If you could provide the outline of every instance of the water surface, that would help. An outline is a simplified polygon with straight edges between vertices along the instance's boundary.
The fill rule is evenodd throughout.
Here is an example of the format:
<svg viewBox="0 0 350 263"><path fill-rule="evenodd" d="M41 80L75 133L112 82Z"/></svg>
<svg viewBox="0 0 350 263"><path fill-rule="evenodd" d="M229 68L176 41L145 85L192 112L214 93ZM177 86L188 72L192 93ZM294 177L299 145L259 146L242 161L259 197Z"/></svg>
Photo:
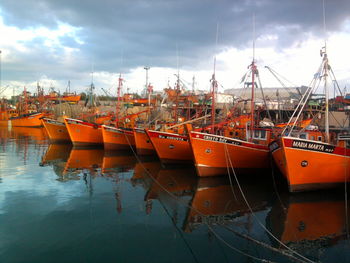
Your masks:
<svg viewBox="0 0 350 263"><path fill-rule="evenodd" d="M308 259L317 262L349 262L349 217L343 189L302 194L288 194L283 179L276 172L265 175L257 173L238 179L239 185L233 175L224 177L198 179L192 166L162 167L156 158L141 158L127 152L106 152L102 149L75 149L68 145L49 144L43 129L29 128L0 128L0 262L183 262L258 262L265 259L274 262L295 262L295 258L285 255L289 250L307 257L296 262L304 262Z"/></svg>

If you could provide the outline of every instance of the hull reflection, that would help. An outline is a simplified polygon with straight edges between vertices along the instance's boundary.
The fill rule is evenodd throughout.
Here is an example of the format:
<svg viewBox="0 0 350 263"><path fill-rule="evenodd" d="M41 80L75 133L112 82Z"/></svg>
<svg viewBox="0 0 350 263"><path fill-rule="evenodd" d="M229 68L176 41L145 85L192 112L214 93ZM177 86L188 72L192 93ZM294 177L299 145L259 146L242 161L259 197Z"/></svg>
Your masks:
<svg viewBox="0 0 350 263"><path fill-rule="evenodd" d="M236 183L231 186L227 177L208 177L208 178L199 178L194 196L192 200L191 207L188 211L186 220L183 228L185 232L192 232L197 227L202 224L220 224L227 223L251 213ZM261 184L252 182L242 182L240 182L244 194L249 204L254 212L265 210L269 202L270 195L270 191L266 190Z"/></svg>
<svg viewBox="0 0 350 263"><path fill-rule="evenodd" d="M327 195L321 193L308 193L296 195L290 195L283 197L282 202L276 202L272 208L267 218L267 225L274 234L284 243L298 250L317 248L333 245L348 235L349 220L346 212L349 207L346 210L344 195L333 192L327 192Z"/></svg>

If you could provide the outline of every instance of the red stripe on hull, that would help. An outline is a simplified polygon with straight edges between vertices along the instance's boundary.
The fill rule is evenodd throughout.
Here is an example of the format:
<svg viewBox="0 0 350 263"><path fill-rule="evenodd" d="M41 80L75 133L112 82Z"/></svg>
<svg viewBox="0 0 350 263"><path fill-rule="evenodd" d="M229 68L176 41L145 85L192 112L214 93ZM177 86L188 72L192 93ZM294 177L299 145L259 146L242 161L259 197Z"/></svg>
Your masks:
<svg viewBox="0 0 350 263"><path fill-rule="evenodd" d="M225 137L217 136L195 132L190 132L190 140L196 167L197 168L198 176L202 177L213 176L217 176L227 174L228 169L248 169L269 168L269 157L268 147Z"/></svg>
<svg viewBox="0 0 350 263"><path fill-rule="evenodd" d="M191 149L189 144L188 137L186 136L164 132L160 132L156 131L146 130L147 133L156 151L159 158L162 162L166 164L173 163L189 163L193 162L193 157Z"/></svg>
<svg viewBox="0 0 350 263"><path fill-rule="evenodd" d="M102 126L102 133L104 146L106 150L131 150L131 147L135 147L135 141L133 132L123 130L118 128L106 126Z"/></svg>
<svg viewBox="0 0 350 263"><path fill-rule="evenodd" d="M283 137L278 143L280 148L272 152L272 154L276 164L288 181L290 192L313 190L327 188L331 188L349 181L350 179L350 161L349 154L350 150L326 144L298 139ZM333 151L333 153L326 152L328 151ZM343 155L336 154L338 153L343 153ZM304 144L299 142L304 142Z"/></svg>
<svg viewBox="0 0 350 263"><path fill-rule="evenodd" d="M78 120L66 118L64 121L66 125L70 138L73 144L73 145L80 146L98 146L103 144L102 134L102 130L101 127L95 124L91 123L89 123Z"/></svg>

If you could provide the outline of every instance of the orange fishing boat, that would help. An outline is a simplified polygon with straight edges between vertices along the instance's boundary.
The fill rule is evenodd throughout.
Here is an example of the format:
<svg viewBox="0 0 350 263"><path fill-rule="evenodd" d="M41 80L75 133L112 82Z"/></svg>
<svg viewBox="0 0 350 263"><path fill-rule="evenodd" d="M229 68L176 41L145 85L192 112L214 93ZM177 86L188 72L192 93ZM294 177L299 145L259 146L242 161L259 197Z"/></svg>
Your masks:
<svg viewBox="0 0 350 263"><path fill-rule="evenodd" d="M97 124L75 119L68 118L64 118L64 122L68 131L71 140L74 146L103 146L102 130L101 126Z"/></svg>
<svg viewBox="0 0 350 263"><path fill-rule="evenodd" d="M154 147L149 137L144 129L138 128L134 128L134 134L136 150L138 155L156 155L156 152Z"/></svg>
<svg viewBox="0 0 350 263"><path fill-rule="evenodd" d="M42 118L42 122L44 126L49 137L50 141L59 142L70 142L71 140L68 131L64 122L62 122L48 118Z"/></svg>
<svg viewBox="0 0 350 263"><path fill-rule="evenodd" d="M12 117L10 118L12 127L41 127L43 126L41 120L41 118L45 116L43 113L39 113L38 112L34 113L24 114L17 117Z"/></svg>
<svg viewBox="0 0 350 263"><path fill-rule="evenodd" d="M259 128L254 134L254 142L253 142L227 137L191 131L189 137L191 146L198 175L201 177L222 175L228 173L228 170L233 169L238 172L249 171L261 168L270 168L268 143L270 142L271 131Z"/></svg>
<svg viewBox="0 0 350 263"><path fill-rule="evenodd" d="M107 150L131 150L131 147L135 147L135 143L134 134L132 130L132 129L123 128L119 128L103 125L102 126L102 132L104 148Z"/></svg>
<svg viewBox="0 0 350 263"><path fill-rule="evenodd" d="M217 125L215 122L215 92L217 89L217 82L213 73L212 84L212 101L211 124L208 129L211 134L196 131L192 131L190 126L186 126L189 131L190 142L198 175L201 177L223 175L231 172L231 168L238 172L243 172L270 167L269 156L269 150L268 145L272 140L274 134L271 129L257 127L256 123L254 93L255 89L255 78L259 76L258 72L254 59L249 67L251 75L251 80L244 82L247 87L251 86L251 99L250 114L241 116L233 120L223 127L220 136L215 134Z"/></svg>
<svg viewBox="0 0 350 263"><path fill-rule="evenodd" d="M289 185L290 192L312 190L324 188L329 188L343 185L350 180L350 136L339 137L339 141L338 145L317 141L304 139L293 137L284 136L270 145L270 149L276 164L287 180Z"/></svg>
<svg viewBox="0 0 350 263"><path fill-rule="evenodd" d="M295 110L288 125L283 132L283 136L276 141L270 144L270 149L276 164L287 180L290 192L313 190L334 187L343 185L349 181L350 177L350 150L348 149L350 145L350 134L339 134L337 138L329 132L329 121L327 76L329 76L329 69L328 58L325 47L320 51L323 58L319 71L315 74L313 80L304 97ZM326 92L325 100L324 123L324 132L306 131L303 129L298 130L296 125L299 117L301 117L304 109L313 91L317 90L321 83L322 79L324 80L324 89Z"/></svg>
<svg viewBox="0 0 350 263"><path fill-rule="evenodd" d="M146 132L150 139L156 151L159 158L163 164L178 163L193 163L193 157L189 142L187 135L182 135L175 133L158 131L150 130L146 129Z"/></svg>

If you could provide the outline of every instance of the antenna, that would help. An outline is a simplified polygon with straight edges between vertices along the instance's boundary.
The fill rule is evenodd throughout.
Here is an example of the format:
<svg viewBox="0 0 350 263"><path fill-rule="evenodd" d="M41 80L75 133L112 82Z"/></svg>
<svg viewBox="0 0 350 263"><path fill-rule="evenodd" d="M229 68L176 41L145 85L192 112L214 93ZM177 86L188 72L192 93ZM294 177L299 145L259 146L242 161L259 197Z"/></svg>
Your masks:
<svg viewBox="0 0 350 263"><path fill-rule="evenodd" d="M176 51L177 65L177 75L179 81L179 57L178 46L178 42L176 42ZM178 82L177 84L179 84Z"/></svg>
<svg viewBox="0 0 350 263"><path fill-rule="evenodd" d="M326 51L326 41L327 37L326 32L326 20L325 5L325 0L323 0L323 28L324 32L325 46L325 53Z"/></svg>
<svg viewBox="0 0 350 263"><path fill-rule="evenodd" d="M325 126L326 142L329 143L330 136L329 135L329 96L328 77L328 72L329 68L327 51L326 46L326 26L325 7L325 0L323 0L323 19L324 31L325 43L324 50L323 54L321 53L323 55L324 71L324 79L325 101Z"/></svg>
<svg viewBox="0 0 350 263"><path fill-rule="evenodd" d="M255 61L255 46L256 36L255 21L255 13L253 13L252 21L253 25L253 64Z"/></svg>
<svg viewBox="0 0 350 263"><path fill-rule="evenodd" d="M216 34L215 55L214 53L214 65L212 79L211 78L212 86L212 92L211 90L212 96L211 115L211 133L214 134L215 118L215 96L217 87L216 76L215 78L216 70L216 56L218 41L218 37L219 23L217 23Z"/></svg>
<svg viewBox="0 0 350 263"><path fill-rule="evenodd" d="M217 21L216 36L215 48L214 61L214 70L212 71L215 73L213 73L215 77L216 69L216 55L218 43L218 34L219 28L219 24Z"/></svg>

